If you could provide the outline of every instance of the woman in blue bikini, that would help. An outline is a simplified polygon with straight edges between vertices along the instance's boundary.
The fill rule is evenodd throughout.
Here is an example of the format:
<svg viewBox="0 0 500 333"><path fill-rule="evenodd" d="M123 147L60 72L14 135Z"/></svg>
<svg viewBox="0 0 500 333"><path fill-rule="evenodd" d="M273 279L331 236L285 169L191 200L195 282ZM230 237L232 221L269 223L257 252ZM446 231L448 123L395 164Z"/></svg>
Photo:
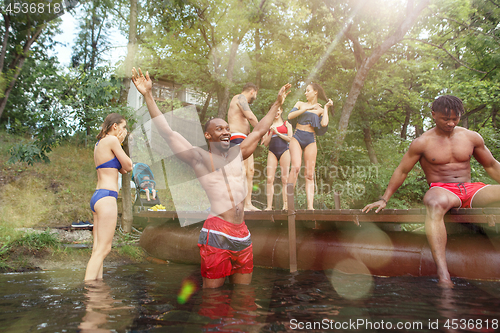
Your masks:
<svg viewBox="0 0 500 333"><path fill-rule="evenodd" d="M112 113L107 116L97 137L98 141L95 146L94 151L94 159L98 179L96 189L90 201L90 207L93 213L94 222L93 231L93 248L91 257L88 263L85 276L85 280L100 280L103 276L103 261L110 251L117 221L117 204L116 200L118 195L118 172L123 174L132 171L132 161L126 154L122 148L121 145L127 134L126 121L123 116L116 113Z"/></svg>
<svg viewBox="0 0 500 333"><path fill-rule="evenodd" d="M267 163L267 182L266 186L267 206L266 210L272 210L272 206L274 193L274 183L275 175L278 163L279 163L281 170L281 174L283 201L283 210L287 210L287 199L285 189L288 179L290 164L289 142L290 142L292 135L292 127L290 123L286 121L283 121L282 115L283 109L280 107L277 113L269 131L262 139L263 144L269 147Z"/></svg>
<svg viewBox="0 0 500 333"><path fill-rule="evenodd" d="M314 177L317 152L316 135L325 135L329 121L328 108L334 104L331 100L326 98L324 91L320 85L316 83L311 83L306 88L305 95L308 102L297 102L288 115L288 120L297 128L290 142L291 168L289 178L289 183L295 185L301 166L302 160L302 152L304 152L305 170L305 185L307 204L307 210L313 210L314 196ZM327 102L323 108L318 102L319 97Z"/></svg>

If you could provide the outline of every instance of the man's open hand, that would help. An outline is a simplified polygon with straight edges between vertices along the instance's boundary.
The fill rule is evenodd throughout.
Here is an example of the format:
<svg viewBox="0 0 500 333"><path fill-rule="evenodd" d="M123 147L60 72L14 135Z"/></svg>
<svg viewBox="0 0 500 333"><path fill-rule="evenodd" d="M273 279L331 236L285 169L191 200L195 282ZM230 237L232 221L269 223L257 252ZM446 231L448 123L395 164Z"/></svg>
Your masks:
<svg viewBox="0 0 500 333"><path fill-rule="evenodd" d="M145 95L151 91L152 89L152 81L149 76L149 72L146 72L146 76L144 76L140 68L139 67L138 72L135 68L135 66L132 70L132 81L136 87L139 92L143 95Z"/></svg>
<svg viewBox="0 0 500 333"><path fill-rule="evenodd" d="M376 207L378 207L375 211L375 213L377 213L387 206L385 201L381 199L381 200L375 202L366 206L362 209L362 212L368 213L370 210Z"/></svg>
<svg viewBox="0 0 500 333"><path fill-rule="evenodd" d="M278 94L277 102L281 105L283 104L286 98L291 91L292 90L288 90L291 88L291 84L287 83L281 88Z"/></svg>

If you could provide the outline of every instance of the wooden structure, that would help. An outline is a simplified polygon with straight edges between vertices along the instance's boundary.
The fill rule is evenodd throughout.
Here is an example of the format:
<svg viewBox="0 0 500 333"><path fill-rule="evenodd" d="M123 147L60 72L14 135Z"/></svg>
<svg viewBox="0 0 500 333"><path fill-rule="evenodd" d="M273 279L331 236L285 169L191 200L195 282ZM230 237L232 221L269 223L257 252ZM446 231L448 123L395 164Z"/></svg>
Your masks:
<svg viewBox="0 0 500 333"><path fill-rule="evenodd" d="M305 210L291 210L291 214L295 216L296 221L301 222L307 222L316 221L319 225L324 226L336 222L346 223L351 222L358 226L362 223L370 222L379 223L395 223L399 224L424 223L426 211L424 207L420 209L385 209L379 213L363 213L358 209ZM500 208L462 208L460 209L452 209L445 216L445 223L466 223L485 224L493 228L500 223ZM262 221L279 222L288 221L289 211L275 211L249 211L245 212L245 221ZM175 211L142 211L134 214L134 216L149 219L151 223L155 220L177 219L179 214ZM182 215L186 215L198 220L207 214L206 213L194 212L183 212Z"/></svg>
<svg viewBox="0 0 500 333"><path fill-rule="evenodd" d="M245 212L245 220L251 233L254 246L254 262L257 266L287 268L293 271L300 269L338 269L347 273L366 273L385 276L411 275L416 276L435 275L435 265L424 233L399 232L401 223L423 223L425 219L425 209L392 210L386 209L377 214L372 212L366 214L358 210L294 210L291 206L289 211L269 211ZM447 259L452 276L487 279L500 279L500 237L498 233L498 223L500 223L500 208L479 208L475 209L452 209L445 217L449 232L447 248ZM135 215L147 219L152 224L145 229L141 238L141 245L153 256L161 259L190 263L199 263L199 253L196 245L202 222L182 228L177 219L179 215L176 211L158 212L144 211ZM472 223L484 226L488 235L470 232L456 232L457 229L467 229ZM182 217L202 220L206 213L196 212L182 212Z"/></svg>

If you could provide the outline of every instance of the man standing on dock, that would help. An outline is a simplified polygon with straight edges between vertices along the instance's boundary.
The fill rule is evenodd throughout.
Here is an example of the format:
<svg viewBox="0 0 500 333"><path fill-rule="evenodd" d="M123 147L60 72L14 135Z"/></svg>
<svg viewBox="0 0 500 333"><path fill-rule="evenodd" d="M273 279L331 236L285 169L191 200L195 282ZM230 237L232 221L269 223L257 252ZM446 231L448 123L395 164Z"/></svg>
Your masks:
<svg viewBox="0 0 500 333"><path fill-rule="evenodd" d="M471 171L470 160L472 156L482 165L490 177L500 184L500 164L485 145L482 137L476 132L457 126L464 111L462 101L454 96L446 95L436 98L431 107L435 126L413 141L392 176L384 194L378 201L364 207L362 211L367 212L374 208L376 213L385 208L389 199L403 183L412 167L419 161L430 187L423 199L426 210L425 228L427 237L437 269L440 284L447 286L453 286L448 269L445 253L446 251L447 235L443 216L452 208L483 207L500 202L500 185L488 185L481 183L471 183Z"/></svg>
<svg viewBox="0 0 500 333"><path fill-rule="evenodd" d="M279 108L283 103L288 94L291 85L287 84L280 89L277 99L269 111L239 145L231 147L230 142L231 131L227 122L219 118L209 120L204 126L205 137L209 143L209 151L197 147L193 147L190 142L177 132L173 131L156 104L152 94L152 82L147 72L145 77L141 70L137 72L134 67L132 74L132 80L140 93L144 96L150 115L158 130L176 156L192 168L208 197L211 206L210 216L205 222L200 234L198 245L200 249L201 261L201 270L204 288L217 288L223 285L228 275L232 284L250 284L253 270L253 259L252 244L249 231L244 221L244 202L247 192L243 160L249 157L255 150L260 140L269 129Z"/></svg>
<svg viewBox="0 0 500 333"><path fill-rule="evenodd" d="M247 83L243 88L241 93L233 97L230 103L228 111L228 123L231 130L231 144L235 145L239 144L247 137L250 132L250 124L253 128L258 124L258 119L251 110L249 105L253 103L257 96L258 89L256 85L252 83ZM254 162L253 153L244 161L248 191L245 199L244 210L250 211L260 210L252 205L251 198L253 186L254 166Z"/></svg>

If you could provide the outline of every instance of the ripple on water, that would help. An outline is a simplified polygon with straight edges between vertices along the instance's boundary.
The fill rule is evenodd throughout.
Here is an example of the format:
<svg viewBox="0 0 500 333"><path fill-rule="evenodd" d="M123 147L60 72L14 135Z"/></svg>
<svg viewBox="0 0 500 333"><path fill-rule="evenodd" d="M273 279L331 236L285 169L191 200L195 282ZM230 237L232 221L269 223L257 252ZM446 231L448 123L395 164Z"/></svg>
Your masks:
<svg viewBox="0 0 500 333"><path fill-rule="evenodd" d="M419 321L427 325L430 320L437 320L442 324L450 318L500 319L500 283L489 281L472 281L454 278L455 288L451 290L438 288L435 278L396 277L388 278L345 274L334 271L302 271L292 275L286 270L256 268L251 286L234 287L227 285L216 290L203 290L199 288L182 304L178 304L178 294L183 282L188 278L198 286L202 284L198 266L174 264L164 265L145 264L116 267L106 271L104 283L91 286L83 284L83 270L58 270L17 274L1 274L0 323L3 332L61 332L100 328L118 332L204 332L219 331L242 332L277 332L294 331L292 319L305 323L318 323L323 320L339 323L360 319L395 323ZM421 332L432 331L425 326Z"/></svg>

